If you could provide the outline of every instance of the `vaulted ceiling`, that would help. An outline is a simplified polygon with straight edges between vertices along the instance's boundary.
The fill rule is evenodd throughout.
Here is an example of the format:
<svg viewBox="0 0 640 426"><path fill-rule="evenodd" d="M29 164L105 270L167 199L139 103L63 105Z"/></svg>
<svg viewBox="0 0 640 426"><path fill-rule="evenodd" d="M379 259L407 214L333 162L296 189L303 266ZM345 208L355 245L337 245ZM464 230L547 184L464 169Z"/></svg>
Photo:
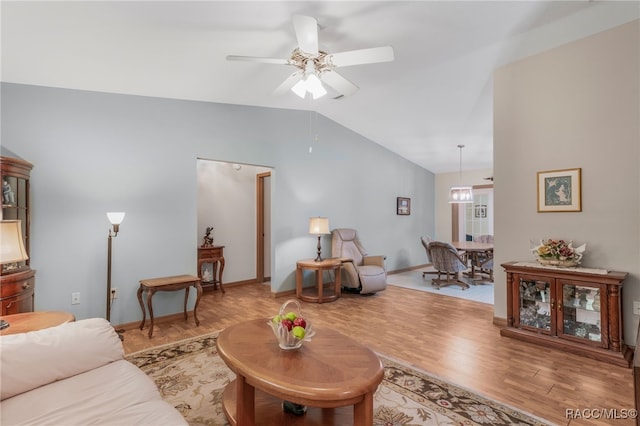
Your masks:
<svg viewBox="0 0 640 426"><path fill-rule="evenodd" d="M65 2L1 1L2 81L17 83L137 95L316 111L435 173L453 172L459 169L459 144L464 144L464 169L493 168L492 72L499 66L638 18L640 13L639 1L366 1L253 1L157 1ZM317 100L301 99L291 92L277 96L272 91L295 70L292 66L226 61L227 54L287 58L297 45L292 19L293 14L311 15L319 21L319 48L332 53L388 45L394 47L395 61L339 68L339 73L361 88L354 95L334 100L335 92Z"/></svg>

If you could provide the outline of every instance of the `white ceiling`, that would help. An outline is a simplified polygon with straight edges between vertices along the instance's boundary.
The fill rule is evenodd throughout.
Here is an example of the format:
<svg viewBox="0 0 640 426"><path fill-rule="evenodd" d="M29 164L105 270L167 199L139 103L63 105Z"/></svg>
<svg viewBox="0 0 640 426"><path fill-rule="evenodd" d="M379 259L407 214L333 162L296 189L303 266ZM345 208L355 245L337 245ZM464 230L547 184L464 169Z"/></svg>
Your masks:
<svg viewBox="0 0 640 426"><path fill-rule="evenodd" d="M458 144L464 144L463 165L464 170L492 168L492 72L496 67L640 17L640 2L560 1L371 1L367 2L339 1L233 1L43 2L1 1L2 81L8 82L128 94L316 111L435 173L456 172L460 166ZM291 93L276 97L271 92L295 69L291 66L226 61L226 54L288 58L297 44L291 21L293 13L316 17L320 25L320 48L331 53L388 45L395 49L395 62L344 67L336 70L361 88L354 96L338 99L327 96L315 101L303 100Z"/></svg>

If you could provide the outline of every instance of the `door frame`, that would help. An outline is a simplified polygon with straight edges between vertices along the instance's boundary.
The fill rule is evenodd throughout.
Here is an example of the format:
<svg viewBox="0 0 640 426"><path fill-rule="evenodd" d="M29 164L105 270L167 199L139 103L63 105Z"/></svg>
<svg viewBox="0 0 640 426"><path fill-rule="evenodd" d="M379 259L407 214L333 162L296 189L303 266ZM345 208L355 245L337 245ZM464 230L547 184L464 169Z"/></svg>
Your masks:
<svg viewBox="0 0 640 426"><path fill-rule="evenodd" d="M463 241L465 240L460 240L459 229L460 205L463 203L451 203L452 225L452 241ZM473 185L471 190L487 189L495 187L493 184L484 184L482 185Z"/></svg>
<svg viewBox="0 0 640 426"><path fill-rule="evenodd" d="M265 277L264 274L265 237L264 233L265 229L265 225L264 221L265 217L265 208L264 204L265 198L265 179L272 176L270 171L256 174L256 225L256 281L259 283L265 282L265 278L271 279L269 277Z"/></svg>

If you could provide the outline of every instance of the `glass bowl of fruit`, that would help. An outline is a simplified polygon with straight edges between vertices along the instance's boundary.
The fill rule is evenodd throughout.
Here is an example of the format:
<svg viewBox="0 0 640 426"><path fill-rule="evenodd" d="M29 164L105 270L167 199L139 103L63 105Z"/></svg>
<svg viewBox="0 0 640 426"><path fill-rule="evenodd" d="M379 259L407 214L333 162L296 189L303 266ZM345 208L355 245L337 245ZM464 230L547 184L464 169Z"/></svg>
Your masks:
<svg viewBox="0 0 640 426"><path fill-rule="evenodd" d="M302 345L303 341L310 341L315 332L312 328L309 320L302 314L300 305L298 301L294 299L290 299L280 306L279 314L270 319L268 323L277 339L281 349L288 350L299 349Z"/></svg>

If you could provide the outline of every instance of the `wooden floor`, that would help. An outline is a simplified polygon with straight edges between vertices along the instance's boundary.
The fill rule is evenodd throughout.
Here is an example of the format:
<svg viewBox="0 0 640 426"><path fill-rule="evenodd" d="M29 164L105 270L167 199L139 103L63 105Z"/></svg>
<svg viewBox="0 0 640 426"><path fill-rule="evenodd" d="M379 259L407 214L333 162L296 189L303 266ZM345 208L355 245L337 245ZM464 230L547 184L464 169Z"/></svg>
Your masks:
<svg viewBox="0 0 640 426"><path fill-rule="evenodd" d="M313 323L319 333L323 327L335 329L380 353L398 359L483 395L523 410L557 424L572 425L634 425L636 420L626 419L609 420L567 419L566 410L589 410L581 413L593 416L606 409L623 416L623 410L634 409L632 370L500 336L498 327L492 324L494 306L419 291L390 286L386 290L373 296L345 294L335 302L320 304L302 302L303 312ZM279 306L291 297L273 298L268 283L226 287L226 295L217 290L205 291L198 310L201 325L196 328L191 313L187 322L179 315L157 319L152 339L147 337L148 325L142 332L133 324L124 325L124 346L127 353L222 329L234 323L278 314Z"/></svg>

